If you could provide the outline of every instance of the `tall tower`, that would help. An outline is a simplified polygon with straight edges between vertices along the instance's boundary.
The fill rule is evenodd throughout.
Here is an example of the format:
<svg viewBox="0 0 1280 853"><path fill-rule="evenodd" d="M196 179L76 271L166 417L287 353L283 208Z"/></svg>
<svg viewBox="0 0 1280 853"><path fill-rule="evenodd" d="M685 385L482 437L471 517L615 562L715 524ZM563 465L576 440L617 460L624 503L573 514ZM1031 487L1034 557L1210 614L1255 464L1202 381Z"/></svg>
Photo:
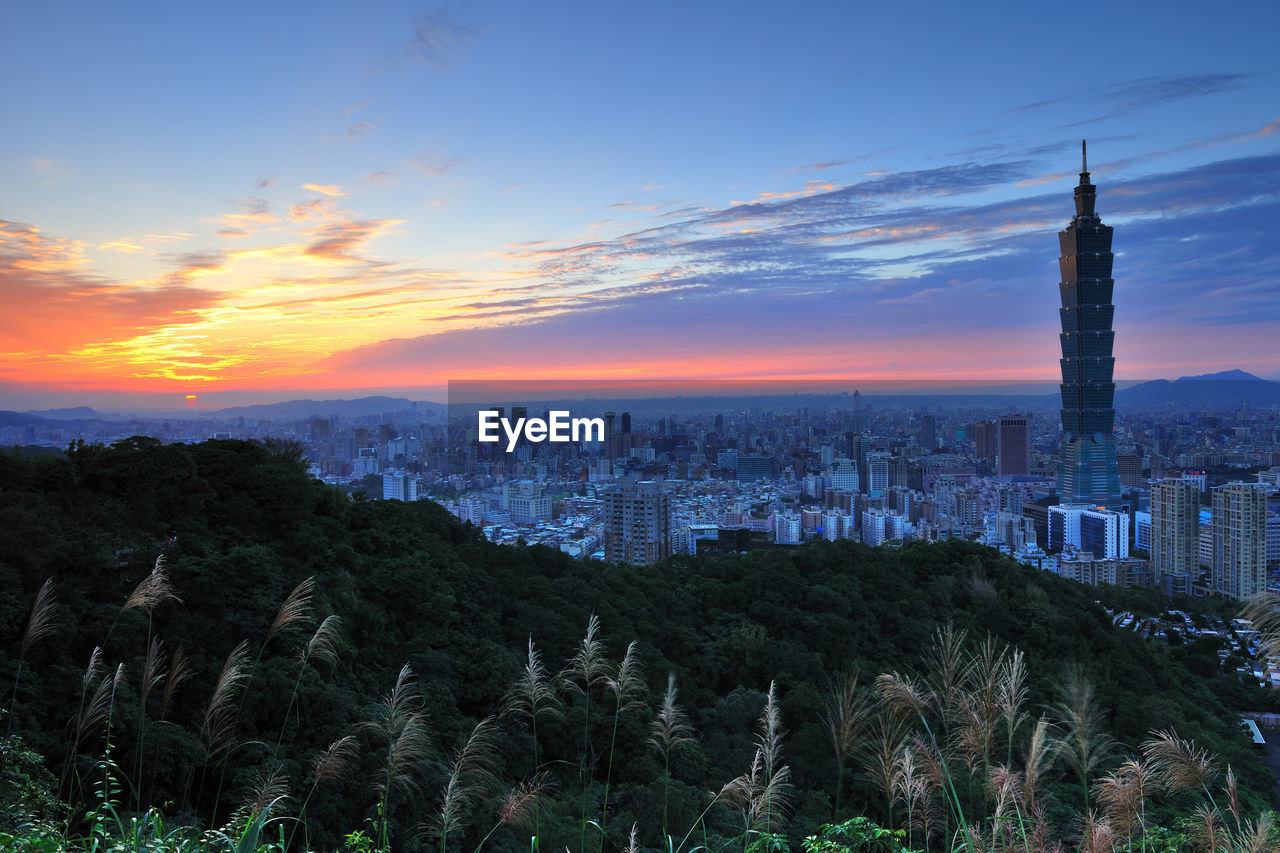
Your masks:
<svg viewBox="0 0 1280 853"><path fill-rule="evenodd" d="M1082 171L1074 195L1076 213L1068 227L1060 233L1061 358L1061 419L1064 433L1059 462L1058 489L1061 503L1082 503L1118 507L1121 496L1114 435L1113 322L1112 228L1103 224L1095 211L1096 187L1091 184L1082 141Z"/></svg>

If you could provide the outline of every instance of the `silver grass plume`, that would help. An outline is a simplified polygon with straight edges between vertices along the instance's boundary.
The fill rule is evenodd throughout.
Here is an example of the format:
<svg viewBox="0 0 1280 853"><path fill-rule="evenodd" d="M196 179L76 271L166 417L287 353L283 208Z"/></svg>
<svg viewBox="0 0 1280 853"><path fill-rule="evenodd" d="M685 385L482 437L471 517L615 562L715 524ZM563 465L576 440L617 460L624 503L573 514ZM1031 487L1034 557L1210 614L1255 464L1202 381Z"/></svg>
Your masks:
<svg viewBox="0 0 1280 853"><path fill-rule="evenodd" d="M1102 713L1095 698L1093 685L1086 679L1078 667L1069 667L1061 688L1063 697L1051 708L1063 733L1063 756L1076 772L1087 794L1089 780L1094 770L1111 754L1114 742L1104 729Z"/></svg>
<svg viewBox="0 0 1280 853"><path fill-rule="evenodd" d="M337 664L341 624L341 619L336 615L330 615L323 620L303 649L301 656L301 661L304 666L313 660L317 659L332 667Z"/></svg>
<svg viewBox="0 0 1280 853"><path fill-rule="evenodd" d="M153 637L150 641L144 663L142 676L139 686L139 704L143 714L145 715L146 704L151 692L163 682L167 674L162 661L163 643L158 637Z"/></svg>
<svg viewBox="0 0 1280 853"><path fill-rule="evenodd" d="M494 741L495 718L489 717L477 723L461 749L453 756L437 813L431 821L419 827L419 831L444 843L461 827L461 822L474 798L495 784L498 762Z"/></svg>
<svg viewBox="0 0 1280 853"><path fill-rule="evenodd" d="M53 582L51 578L44 581L33 600L20 648L19 660L24 660L31 646L53 633L59 627L56 619L57 613L57 604L53 591Z"/></svg>
<svg viewBox="0 0 1280 853"><path fill-rule="evenodd" d="M181 602L169 580L164 555L159 555L156 560L152 572L137 585L126 601L120 612L122 614L133 609L142 609L149 613L157 607L167 601Z"/></svg>
<svg viewBox="0 0 1280 853"><path fill-rule="evenodd" d="M346 735L315 756L311 764L313 778L316 783L325 782L348 781L352 778L359 756L359 744L354 735Z"/></svg>
<svg viewBox="0 0 1280 853"><path fill-rule="evenodd" d="M201 748L211 759L231 746L234 735L237 711L234 700L235 694L246 681L248 677L247 661L248 641L243 639L228 656L220 673L209 701L202 716L199 741Z"/></svg>
<svg viewBox="0 0 1280 853"><path fill-rule="evenodd" d="M172 654L164 689L162 693L160 719L164 719L174 694L180 685L191 677L192 672L186 661L184 649L178 648Z"/></svg>
<svg viewBox="0 0 1280 853"><path fill-rule="evenodd" d="M662 702L650 726L649 742L662 756L665 762L669 761L671 752L681 744L691 741L694 733L686 713L676 702L677 698L676 679L674 673L669 673L667 688Z"/></svg>
<svg viewBox="0 0 1280 853"><path fill-rule="evenodd" d="M644 700L647 689L642 668L636 657L637 641L632 641L628 646L615 677L605 677L606 688L614 695L619 712L638 710L646 707Z"/></svg>
<svg viewBox="0 0 1280 853"><path fill-rule="evenodd" d="M308 577L298 584L285 599L269 629L267 637L263 644L264 648L277 635L291 626L301 622L310 622L312 618L311 600L314 594L315 582L314 577Z"/></svg>
<svg viewBox="0 0 1280 853"><path fill-rule="evenodd" d="M394 795L401 792L412 793L418 790L412 774L417 765L426 758L429 750L429 731L425 716L421 711L421 699L411 667L406 663L402 668L392 691L385 697L379 714L382 719L364 725L380 734L387 742L387 753L384 766L373 782L373 789L386 805Z"/></svg>
<svg viewBox="0 0 1280 853"><path fill-rule="evenodd" d="M1173 731L1156 731L1142 746L1142 751L1159 781L1170 790L1201 788L1206 789L1217 772L1217 764L1207 751L1196 747L1192 742L1179 739Z"/></svg>
<svg viewBox="0 0 1280 853"><path fill-rule="evenodd" d="M603 644L599 638L599 619L593 612L589 619L587 631L572 659L560 676L562 681L573 689L586 693L593 687L605 681L608 676Z"/></svg>
<svg viewBox="0 0 1280 853"><path fill-rule="evenodd" d="M538 774L531 780L520 782L507 793L500 805L498 815L500 824L520 830L526 831L534 825L535 815L553 786L550 775L544 772Z"/></svg>
<svg viewBox="0 0 1280 853"><path fill-rule="evenodd" d="M561 703L541 661L541 657L530 637L526 663L516 680L509 686L503 700L501 716L522 716L531 718L539 714L548 714L556 719L563 719L563 712Z"/></svg>
<svg viewBox="0 0 1280 853"><path fill-rule="evenodd" d="M279 772L270 774L259 771L254 776L244 797L241 801L241 805L253 816L259 815L263 812L275 801L288 795L290 786L288 778Z"/></svg>

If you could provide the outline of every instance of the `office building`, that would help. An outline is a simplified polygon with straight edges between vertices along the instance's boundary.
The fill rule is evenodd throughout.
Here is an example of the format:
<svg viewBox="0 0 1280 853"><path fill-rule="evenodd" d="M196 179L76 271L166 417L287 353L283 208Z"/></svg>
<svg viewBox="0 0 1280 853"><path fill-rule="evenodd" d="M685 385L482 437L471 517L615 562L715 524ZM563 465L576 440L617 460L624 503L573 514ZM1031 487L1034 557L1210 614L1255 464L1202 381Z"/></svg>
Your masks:
<svg viewBox="0 0 1280 853"><path fill-rule="evenodd" d="M997 424L997 472L999 476L1028 475L1030 471L1029 420L1023 415L1013 415L999 418Z"/></svg>
<svg viewBox="0 0 1280 853"><path fill-rule="evenodd" d="M1060 233L1061 361L1061 419L1063 434L1058 470L1058 495L1063 504L1077 503L1118 507L1121 494L1115 440L1113 329L1112 228L1103 224L1096 212L1096 187L1092 185L1082 146L1082 167L1079 184L1074 191L1075 214L1069 226Z"/></svg>
<svg viewBox="0 0 1280 853"><path fill-rule="evenodd" d="M980 422L975 425L975 455L980 458L994 464L998 450L997 428L995 422Z"/></svg>
<svg viewBox="0 0 1280 853"><path fill-rule="evenodd" d="M930 415L922 415L920 419L920 445L927 455L931 453L936 449L936 421L934 416Z"/></svg>
<svg viewBox="0 0 1280 853"><path fill-rule="evenodd" d="M1119 559L1129 557L1129 518L1127 514L1099 507L1091 507L1077 504L1052 506L1048 510L1049 542L1050 550L1062 550L1071 546L1100 559Z"/></svg>

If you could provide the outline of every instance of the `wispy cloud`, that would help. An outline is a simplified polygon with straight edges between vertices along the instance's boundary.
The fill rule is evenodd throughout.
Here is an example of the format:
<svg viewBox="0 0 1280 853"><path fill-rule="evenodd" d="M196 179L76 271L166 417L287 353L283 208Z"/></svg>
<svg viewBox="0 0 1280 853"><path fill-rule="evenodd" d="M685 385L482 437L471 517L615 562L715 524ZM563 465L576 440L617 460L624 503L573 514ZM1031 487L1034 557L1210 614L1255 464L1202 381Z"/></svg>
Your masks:
<svg viewBox="0 0 1280 853"><path fill-rule="evenodd" d="M322 226L309 232L318 238L304 249L307 255L341 261L359 261L363 260L354 254L355 250L372 237L392 227L403 224L404 220L344 220Z"/></svg>
<svg viewBox="0 0 1280 853"><path fill-rule="evenodd" d="M413 22L411 38L406 48L406 57L411 61L441 68L449 67L461 59L469 42L479 31L477 27L464 21L464 12L457 7L447 5L434 10L420 17Z"/></svg>
<svg viewBox="0 0 1280 853"><path fill-rule="evenodd" d="M452 173L471 160L465 157L439 158L429 154L424 154L409 158L405 162L413 168L430 177L438 177Z"/></svg>
<svg viewBox="0 0 1280 853"><path fill-rule="evenodd" d="M344 197L346 194L340 186L334 185L324 185L312 183L302 184L302 188L329 197Z"/></svg>
<svg viewBox="0 0 1280 853"><path fill-rule="evenodd" d="M1071 106L1075 108L1100 107L1105 111L1097 115L1067 124L1066 128L1084 126L1122 115L1142 111L1163 105L1246 88L1257 81L1259 75L1247 73L1214 73L1209 74L1148 76L1027 103L1011 109L1008 114L1035 112L1051 107Z"/></svg>

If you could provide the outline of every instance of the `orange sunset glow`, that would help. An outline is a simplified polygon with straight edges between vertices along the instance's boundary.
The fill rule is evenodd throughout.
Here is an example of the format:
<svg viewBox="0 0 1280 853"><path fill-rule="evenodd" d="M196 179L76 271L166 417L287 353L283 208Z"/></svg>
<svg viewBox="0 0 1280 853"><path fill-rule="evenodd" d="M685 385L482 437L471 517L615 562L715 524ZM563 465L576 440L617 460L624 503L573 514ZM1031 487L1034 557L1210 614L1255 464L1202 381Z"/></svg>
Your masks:
<svg viewBox="0 0 1280 853"><path fill-rule="evenodd" d="M1280 215L1280 127L1271 79L1253 71L1222 72L1240 53L1197 37L1196 61L1147 34L1087 80L1068 81L1039 62L1033 21L1020 22L1008 56L926 67L929 86L913 80L886 42L864 46L865 79L836 42L768 68L745 68L708 22L687 22L697 47L670 66L606 52L588 74L574 64L598 23L472 9L467 23L448 10L413 29L349 14L340 30L356 40L321 51L303 41L271 43L252 75L219 59L188 66L159 22L98 20L128 51L81 37L9 45L17 124L0 146L5 191L0 212L0 393L12 408L145 396L201 407L247 395L322 393L347 397L384 391L436 397L451 378L1052 378L1058 373L1058 232L1070 218L1081 125L1087 129L1101 215L1116 226L1116 376L1138 380L1231 368L1280 377L1280 310L1269 247ZM258 43L228 21L218 25L219 45ZM984 96L964 111L938 80ZM96 69L90 81L64 74L69 65ZM923 52L937 64L950 39ZM111 97L128 92L127 122ZM735 67L725 80L706 69ZM555 51L533 48L532 32ZM448 38L423 37L439 24Z"/></svg>

